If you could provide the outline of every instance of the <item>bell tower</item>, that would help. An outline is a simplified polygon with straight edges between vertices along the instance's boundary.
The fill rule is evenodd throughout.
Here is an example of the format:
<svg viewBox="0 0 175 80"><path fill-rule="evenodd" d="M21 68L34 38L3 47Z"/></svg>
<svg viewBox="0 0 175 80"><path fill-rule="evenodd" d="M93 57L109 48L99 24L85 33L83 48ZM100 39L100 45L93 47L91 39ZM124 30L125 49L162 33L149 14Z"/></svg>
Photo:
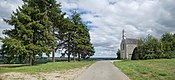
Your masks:
<svg viewBox="0 0 175 80"><path fill-rule="evenodd" d="M122 40L126 39L126 36L124 28L122 31Z"/></svg>

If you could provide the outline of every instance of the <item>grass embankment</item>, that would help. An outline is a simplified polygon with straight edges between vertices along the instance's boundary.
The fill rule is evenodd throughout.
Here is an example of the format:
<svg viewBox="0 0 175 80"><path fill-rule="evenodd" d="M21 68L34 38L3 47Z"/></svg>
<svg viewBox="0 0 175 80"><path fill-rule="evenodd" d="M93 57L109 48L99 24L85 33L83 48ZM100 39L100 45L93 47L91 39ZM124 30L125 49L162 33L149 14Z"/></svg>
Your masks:
<svg viewBox="0 0 175 80"><path fill-rule="evenodd" d="M144 60L124 61L115 62L114 64L122 71L132 80L174 80L175 78L175 59L159 59L155 60Z"/></svg>
<svg viewBox="0 0 175 80"><path fill-rule="evenodd" d="M19 72L34 73L44 72L59 71L66 70L70 69L79 68L87 66L89 66L95 62L96 61L82 61L80 62L51 62L44 64L40 64L32 66L28 66L16 67L0 67L0 73L9 72Z"/></svg>

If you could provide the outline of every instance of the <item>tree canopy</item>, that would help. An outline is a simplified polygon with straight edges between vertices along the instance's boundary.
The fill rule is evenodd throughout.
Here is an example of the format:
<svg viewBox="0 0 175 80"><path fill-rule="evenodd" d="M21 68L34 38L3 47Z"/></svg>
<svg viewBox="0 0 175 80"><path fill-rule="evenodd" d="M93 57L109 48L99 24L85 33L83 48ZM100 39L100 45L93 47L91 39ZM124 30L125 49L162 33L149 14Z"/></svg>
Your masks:
<svg viewBox="0 0 175 80"><path fill-rule="evenodd" d="M150 35L149 34L146 38L140 39L138 41L137 47L135 48L133 52L132 57L133 60L142 59L152 59L167 58L174 58L175 56L175 46L174 48L175 42L175 37L174 35L169 33L164 33L166 34L163 34L160 40L157 39Z"/></svg>
<svg viewBox="0 0 175 80"><path fill-rule="evenodd" d="M61 3L57 4L55 0L23 0L24 4L13 12L10 18L11 19L4 19L5 22L12 26L14 26L14 28L8 30L4 30L3 34L7 35L6 36L5 38L1 38L1 39L3 43L1 51L1 54L6 55L6 62L9 63L15 62L15 60L17 60L21 63L25 63L25 61L29 62L31 66L32 65L34 64L36 59L35 60L36 55L40 56L44 53L49 56L49 54L53 53L53 61L55 61L55 56L54 54L60 46L64 46L60 48L65 48L67 52L65 52L68 56L68 61L70 61L70 57L71 53L73 55L78 54L79 61L80 59L80 55L81 53L81 57L92 56L95 52L95 51L92 44L91 45L89 31L86 25L81 20L80 16L81 15L76 12L72 14L71 18L67 17L68 18L63 17L67 14L61 11Z"/></svg>

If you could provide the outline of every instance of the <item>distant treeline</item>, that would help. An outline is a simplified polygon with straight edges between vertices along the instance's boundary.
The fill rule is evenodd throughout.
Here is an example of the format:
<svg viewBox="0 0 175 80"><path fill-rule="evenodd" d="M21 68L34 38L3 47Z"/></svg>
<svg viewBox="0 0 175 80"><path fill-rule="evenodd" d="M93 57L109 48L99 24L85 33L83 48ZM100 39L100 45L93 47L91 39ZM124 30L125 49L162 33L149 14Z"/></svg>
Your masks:
<svg viewBox="0 0 175 80"><path fill-rule="evenodd" d="M59 49L65 49L65 54L62 55L68 55L68 61L69 63L71 59L70 56L74 56L74 61L77 56L79 62L81 58L88 58L93 55L94 55L95 51L90 39L89 29L88 29L87 25L83 23L80 17L80 14L75 11L72 12L72 15L69 15L64 12L62 12L61 7L61 3L57 3L56 0L22 0L24 4L11 14L11 15L10 19L4 19L5 22L10 25L15 27L8 30L4 30L3 32L6 36L2 38L0 38L1 42L3 42L0 53L3 57L4 62L7 63L15 63L16 60L20 63L28 63L31 65L35 64L36 59L35 59L37 54L40 58L44 52L48 57L51 53L53 62L55 61L54 53Z"/></svg>

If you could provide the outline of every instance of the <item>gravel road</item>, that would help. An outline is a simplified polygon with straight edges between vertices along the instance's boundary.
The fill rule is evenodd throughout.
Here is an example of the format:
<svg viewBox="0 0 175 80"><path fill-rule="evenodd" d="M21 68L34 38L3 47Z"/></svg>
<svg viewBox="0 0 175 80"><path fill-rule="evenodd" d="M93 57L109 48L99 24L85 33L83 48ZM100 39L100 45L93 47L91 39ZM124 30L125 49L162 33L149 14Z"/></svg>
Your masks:
<svg viewBox="0 0 175 80"><path fill-rule="evenodd" d="M76 78L74 79L77 80L129 80L129 78L116 67L112 64L112 61L99 61L97 62L92 65L79 76Z"/></svg>

